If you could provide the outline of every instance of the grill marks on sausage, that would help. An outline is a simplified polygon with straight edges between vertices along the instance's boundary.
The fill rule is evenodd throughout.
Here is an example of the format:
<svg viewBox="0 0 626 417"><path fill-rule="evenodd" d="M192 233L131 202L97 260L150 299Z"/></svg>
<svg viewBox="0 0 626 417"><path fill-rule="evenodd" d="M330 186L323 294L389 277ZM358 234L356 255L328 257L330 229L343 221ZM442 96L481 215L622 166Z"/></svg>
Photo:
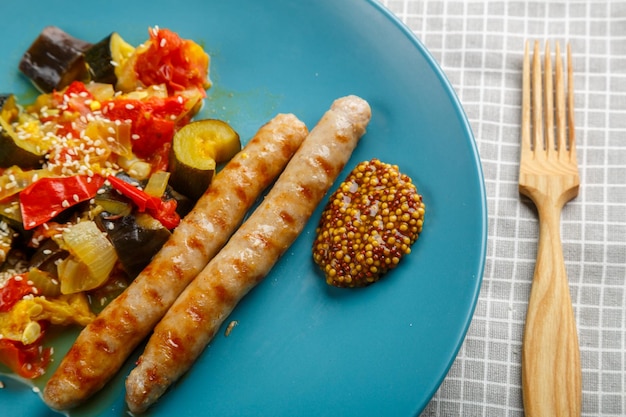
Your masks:
<svg viewBox="0 0 626 417"><path fill-rule="evenodd" d="M317 166L321 167L327 175L332 175L333 171L333 167L329 164L326 158L320 155L316 155L314 159Z"/></svg>
<svg viewBox="0 0 626 417"><path fill-rule="evenodd" d="M132 413L142 412L161 396L168 387L163 381L175 382L188 369L216 333L219 327L237 304L270 270L278 259L297 237L315 209L336 178L350 156L359 139L363 135L371 115L369 105L363 100L353 95L336 101L303 143L261 204L233 235L230 240L187 287L178 298L157 326L144 351L141 361L128 377L126 383L127 403ZM167 340L165 335L173 340L185 339L184 352L176 351L177 361L171 360L171 354L164 354L162 343ZM154 372L158 372L157 384L149 382ZM338 140L338 131L349 132L344 135Z"/></svg>
<svg viewBox="0 0 626 417"><path fill-rule="evenodd" d="M217 174L208 190L177 228L170 239L147 267L122 294L106 307L95 321L84 329L47 384L44 390L44 399L49 406L55 409L64 410L78 405L100 389L117 372L136 346L149 334L179 294L226 242L229 236L240 223L247 211L265 188L279 175L293 153L301 144L308 132L306 126L293 115L279 114L260 129L239 154Z"/></svg>

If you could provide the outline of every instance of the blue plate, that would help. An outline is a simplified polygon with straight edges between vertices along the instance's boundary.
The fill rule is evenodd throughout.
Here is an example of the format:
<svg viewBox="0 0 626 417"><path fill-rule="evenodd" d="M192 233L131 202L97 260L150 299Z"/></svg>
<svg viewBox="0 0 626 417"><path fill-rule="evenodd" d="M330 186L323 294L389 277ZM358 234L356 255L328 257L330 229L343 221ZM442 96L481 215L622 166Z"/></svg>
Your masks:
<svg viewBox="0 0 626 417"><path fill-rule="evenodd" d="M374 115L367 131L341 178L360 161L375 157L398 166L415 180L427 206L424 230L411 255L376 285L357 290L330 288L312 261L310 250L322 206L315 212L306 229L265 280L244 299L226 322L239 321L228 337L221 330L192 369L148 413L155 416L259 416L416 415L425 407L448 371L466 334L478 296L484 267L487 233L485 189L478 154L469 124L451 87L432 57L408 29L374 0L261 1L249 0L223 1L188 0L180 4L163 0L140 2L113 0L78 7L57 1L30 0L27 5L13 0L2 5L4 35L0 39L0 91L17 93L22 103L35 98L35 91L16 69L21 56L45 25L56 25L77 37L96 42L115 30L135 46L147 38L149 25L169 28L203 45L212 57L211 75L214 85L200 117L217 117L229 121L245 140L277 112L293 112L312 128L336 97L356 93L370 102ZM0 407L3 415L37 416L54 415L29 388L2 375L5 388L0 390ZM139 351L104 391L70 415L121 416L125 414L123 381ZM66 334L55 341L57 360L67 350L72 336ZM41 388L45 377L34 383Z"/></svg>

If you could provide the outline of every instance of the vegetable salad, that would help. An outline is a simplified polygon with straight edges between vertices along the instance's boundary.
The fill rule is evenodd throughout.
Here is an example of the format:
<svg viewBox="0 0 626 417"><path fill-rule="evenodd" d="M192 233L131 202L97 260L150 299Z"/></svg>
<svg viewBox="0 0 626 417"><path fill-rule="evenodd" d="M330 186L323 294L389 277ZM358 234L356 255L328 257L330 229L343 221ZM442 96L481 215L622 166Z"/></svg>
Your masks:
<svg viewBox="0 0 626 417"><path fill-rule="evenodd" d="M22 377L34 378L43 374L51 358L51 350L44 347L45 334L52 325L87 325L104 305L123 290L160 248L195 201L173 189L168 183L169 154L173 137L198 112L209 87L209 56L199 45L167 29L151 28L146 42L136 47L129 45L115 33L96 45L77 40L65 56L70 56L52 77L40 82L47 74L36 74L39 42L55 43L55 39L71 37L57 28L47 28L24 56L19 69L45 92L31 104L22 107L11 93L0 98L0 361Z"/></svg>

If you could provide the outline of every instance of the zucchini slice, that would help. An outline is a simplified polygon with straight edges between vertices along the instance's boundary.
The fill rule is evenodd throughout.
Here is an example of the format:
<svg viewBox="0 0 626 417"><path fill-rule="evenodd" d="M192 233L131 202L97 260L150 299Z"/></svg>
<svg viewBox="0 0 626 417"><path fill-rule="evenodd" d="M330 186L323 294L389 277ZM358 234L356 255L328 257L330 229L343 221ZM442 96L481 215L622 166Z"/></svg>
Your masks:
<svg viewBox="0 0 626 417"><path fill-rule="evenodd" d="M198 199L207 189L215 172L217 164L228 161L242 149L239 135L229 124L224 121L216 119L204 119L187 124L174 135L170 157L170 185L177 191L194 200Z"/></svg>
<svg viewBox="0 0 626 417"><path fill-rule="evenodd" d="M124 63L135 49L131 45L124 41L122 37L116 32L114 32L85 51L85 59L90 75L92 81L115 85L117 81L116 69Z"/></svg>
<svg viewBox="0 0 626 417"><path fill-rule="evenodd" d="M92 44L73 37L56 26L49 26L44 28L38 37L24 54L19 64L20 71L29 78L40 91L47 93L64 88L75 80L85 81L89 80L89 74L83 53L92 46Z"/></svg>
<svg viewBox="0 0 626 417"><path fill-rule="evenodd" d="M7 168L15 165L26 169L35 168L41 165L40 161L42 157L43 152L35 148L32 143L26 140L20 140L11 125L12 122L18 118L19 110L16 104L14 95L10 94L8 95L0 95L0 168Z"/></svg>

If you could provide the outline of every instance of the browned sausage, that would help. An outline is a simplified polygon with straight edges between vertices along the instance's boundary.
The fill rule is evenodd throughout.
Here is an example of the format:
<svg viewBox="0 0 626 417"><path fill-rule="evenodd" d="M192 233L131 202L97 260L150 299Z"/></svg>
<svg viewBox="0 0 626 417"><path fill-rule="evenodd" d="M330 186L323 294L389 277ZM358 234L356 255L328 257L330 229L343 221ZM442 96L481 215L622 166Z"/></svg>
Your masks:
<svg viewBox="0 0 626 417"><path fill-rule="evenodd" d="M293 115L279 115L258 130L255 136L215 177L206 193L201 197L196 206L181 222L169 240L146 268L123 293L104 309L94 321L83 330L45 387L44 400L52 408L64 410L75 406L102 388L109 379L117 372L133 350L149 333L182 291L226 242L263 190L271 184L280 173L308 133L306 126Z"/></svg>
<svg viewBox="0 0 626 417"><path fill-rule="evenodd" d="M127 403L131 411L138 413L145 410L164 393L168 386L186 372L215 334L219 327L241 298L263 278L300 233L314 210L330 187L349 158L359 139L364 133L370 118L370 108L366 101L354 96L337 99L305 140L262 203L179 297L157 326L135 368L126 381Z"/></svg>

